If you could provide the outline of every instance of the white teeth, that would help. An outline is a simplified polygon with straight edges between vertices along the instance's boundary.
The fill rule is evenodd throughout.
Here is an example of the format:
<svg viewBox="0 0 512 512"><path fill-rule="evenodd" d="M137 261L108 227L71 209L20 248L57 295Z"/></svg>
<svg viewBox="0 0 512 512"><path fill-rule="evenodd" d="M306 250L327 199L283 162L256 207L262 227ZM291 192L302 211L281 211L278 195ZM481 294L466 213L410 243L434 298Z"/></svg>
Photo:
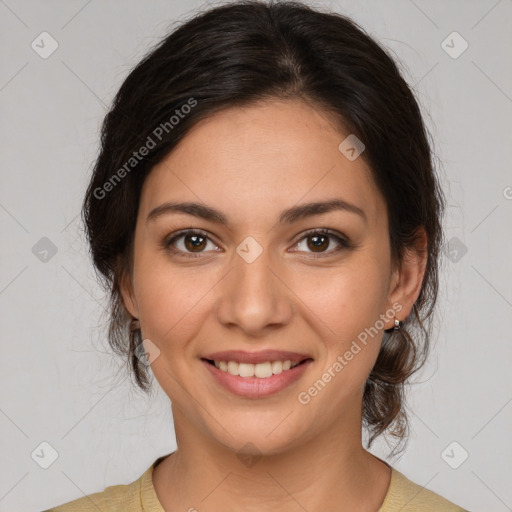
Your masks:
<svg viewBox="0 0 512 512"><path fill-rule="evenodd" d="M283 365L281 361L275 361L273 362L272 363L272 373L274 374L278 374L282 372L283 370Z"/></svg>
<svg viewBox="0 0 512 512"><path fill-rule="evenodd" d="M239 364L233 361L229 361L227 364L227 372L231 374L232 375L239 375Z"/></svg>
<svg viewBox="0 0 512 512"><path fill-rule="evenodd" d="M255 366L254 364L241 363L238 366L238 375L242 377L253 377L255 373ZM231 363L232 362L228 363L228 368Z"/></svg>
<svg viewBox="0 0 512 512"><path fill-rule="evenodd" d="M214 361L215 366L222 371L226 372L234 376L249 377L267 378L273 375L276 375L296 366L300 363L298 362L293 363L289 360L283 361L271 361L256 364L246 363L238 363L234 361Z"/></svg>
<svg viewBox="0 0 512 512"><path fill-rule="evenodd" d="M272 364L269 362L264 362L266 363L262 363L254 365L254 371L254 375L259 378L265 378L269 377L273 375Z"/></svg>

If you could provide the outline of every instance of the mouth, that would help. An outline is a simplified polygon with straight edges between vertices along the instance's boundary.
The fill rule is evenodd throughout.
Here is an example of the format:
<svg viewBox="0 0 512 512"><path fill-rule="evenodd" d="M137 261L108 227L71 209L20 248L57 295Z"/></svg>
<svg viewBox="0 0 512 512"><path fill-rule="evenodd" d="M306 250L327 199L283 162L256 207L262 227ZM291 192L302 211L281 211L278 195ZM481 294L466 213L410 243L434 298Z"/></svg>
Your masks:
<svg viewBox="0 0 512 512"><path fill-rule="evenodd" d="M202 363L212 377L214 382L233 394L248 398L263 398L276 393L286 388L299 379L313 362L313 358L307 355L288 352L270 350L256 353L237 351L218 352L201 358Z"/></svg>
<svg viewBox="0 0 512 512"><path fill-rule="evenodd" d="M252 363L244 363L231 360L229 361L208 359L202 358L202 360L222 371L231 375L246 378L257 377L255 378L265 379L270 377L292 369L313 359L307 358L297 361L292 362L291 359L260 362L256 364Z"/></svg>

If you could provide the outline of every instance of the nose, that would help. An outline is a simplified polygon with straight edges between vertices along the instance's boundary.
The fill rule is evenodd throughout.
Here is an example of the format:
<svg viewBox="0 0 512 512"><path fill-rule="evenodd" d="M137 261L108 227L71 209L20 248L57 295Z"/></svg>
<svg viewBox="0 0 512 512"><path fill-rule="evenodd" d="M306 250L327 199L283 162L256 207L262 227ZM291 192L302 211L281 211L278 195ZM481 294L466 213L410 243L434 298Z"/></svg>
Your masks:
<svg viewBox="0 0 512 512"><path fill-rule="evenodd" d="M293 302L294 295L286 279L284 270L279 271L278 265L273 264L266 249L253 261L249 262L235 254L232 269L224 279L218 288L218 296L215 306L216 315L218 322L231 329L238 328L248 337L258 338L267 335L269 331L284 327L291 322L295 309Z"/></svg>

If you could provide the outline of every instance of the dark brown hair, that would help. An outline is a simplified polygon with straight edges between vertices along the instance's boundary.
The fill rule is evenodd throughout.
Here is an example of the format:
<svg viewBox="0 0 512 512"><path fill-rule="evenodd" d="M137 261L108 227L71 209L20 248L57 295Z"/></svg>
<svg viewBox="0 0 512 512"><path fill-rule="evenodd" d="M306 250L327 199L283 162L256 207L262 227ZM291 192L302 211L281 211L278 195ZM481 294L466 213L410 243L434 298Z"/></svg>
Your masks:
<svg viewBox="0 0 512 512"><path fill-rule="evenodd" d="M148 368L136 355L136 348L141 342L140 335L129 333L130 317L121 300L120 280L131 273L133 266L133 241L142 184L155 165L167 156L195 123L223 109L271 98L301 99L334 115L349 132L355 134L365 145L364 157L387 204L392 262L398 265L403 261L404 252L418 241L418 227L425 230L428 242L426 271L418 299L400 330L384 334L381 351L366 384L363 400L363 424L370 432L369 445L382 433L390 433L400 443L408 438L404 387L410 376L424 364L430 343L432 315L438 292L439 253L443 238L441 222L445 201L434 171L431 147L417 101L388 53L351 20L339 14L323 12L298 2L281 2L238 1L210 9L189 19L156 45L130 73L120 88L102 125L101 148L84 201L82 213L93 261L101 281L110 294L109 343L116 354L122 355L130 366L138 386L144 391L151 389Z"/></svg>

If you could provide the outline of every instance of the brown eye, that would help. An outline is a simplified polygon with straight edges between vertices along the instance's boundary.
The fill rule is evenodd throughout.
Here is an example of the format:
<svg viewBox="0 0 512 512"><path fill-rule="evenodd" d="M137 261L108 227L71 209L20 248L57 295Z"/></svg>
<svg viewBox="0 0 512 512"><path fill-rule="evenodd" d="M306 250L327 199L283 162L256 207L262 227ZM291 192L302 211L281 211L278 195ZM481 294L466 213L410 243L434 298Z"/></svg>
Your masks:
<svg viewBox="0 0 512 512"><path fill-rule="evenodd" d="M329 237L325 235L311 235L307 237L308 243L308 248L315 252L323 252L323 248L324 249L328 248L329 244ZM308 242L311 241L311 243Z"/></svg>
<svg viewBox="0 0 512 512"><path fill-rule="evenodd" d="M201 235L194 235L188 234L184 236L184 244L187 250L189 250L192 252L201 251L206 246L206 242L207 238Z"/></svg>
<svg viewBox="0 0 512 512"><path fill-rule="evenodd" d="M335 253L342 249L348 249L351 247L349 241L325 229L320 230L316 230L306 233L305 235L296 245L298 251L302 251L301 246L303 240L307 240L305 250L305 252L315 253L319 255L319 256L328 255ZM329 249L333 240L334 242L334 248Z"/></svg>
<svg viewBox="0 0 512 512"><path fill-rule="evenodd" d="M177 234L168 241L164 243L164 248L174 253L181 253L186 256L189 255L201 255L201 253L206 252L206 248L209 242L213 246L213 250L216 250L217 246L212 242L207 234L196 230L190 230L186 231L183 231Z"/></svg>

